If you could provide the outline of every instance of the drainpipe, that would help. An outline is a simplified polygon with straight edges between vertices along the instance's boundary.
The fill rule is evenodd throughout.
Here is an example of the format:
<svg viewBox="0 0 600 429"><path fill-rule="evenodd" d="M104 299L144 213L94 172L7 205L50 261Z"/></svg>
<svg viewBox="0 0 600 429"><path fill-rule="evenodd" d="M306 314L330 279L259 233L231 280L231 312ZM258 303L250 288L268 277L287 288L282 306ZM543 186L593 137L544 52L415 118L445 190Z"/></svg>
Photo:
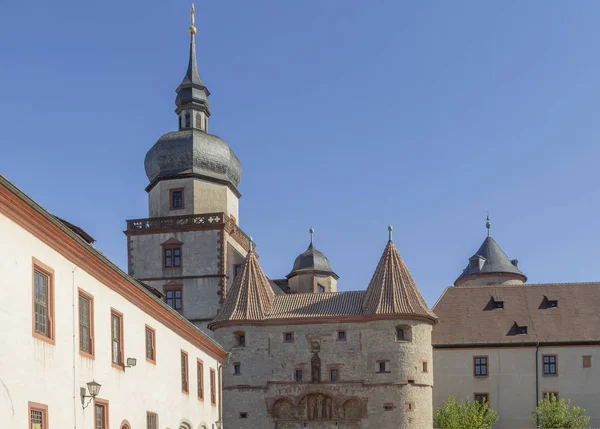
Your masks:
<svg viewBox="0 0 600 429"><path fill-rule="evenodd" d="M536 362L535 366L536 368L536 374L535 378L536 388L536 393L535 406L537 407L539 395L539 342L537 342L536 345L536 352L535 356ZM539 427L539 418L536 412L536 427Z"/></svg>
<svg viewBox="0 0 600 429"><path fill-rule="evenodd" d="M77 349L76 328L75 330L76 322L76 315L75 298L76 294L75 287L75 271L79 267L75 266L72 271L72 320L73 338L72 340L73 354L72 358L73 362L72 368L73 386L73 425L74 429L78 428L77 427L77 406L78 400L77 394L76 371L76 361Z"/></svg>
<svg viewBox="0 0 600 429"><path fill-rule="evenodd" d="M222 383L223 377L222 378L223 370L223 366L228 364L231 356L231 352L227 352L226 358L224 362L218 366L218 377L219 395L218 418L218 422L219 420L223 426L223 421L222 417L223 413L222 403L223 393L223 387Z"/></svg>

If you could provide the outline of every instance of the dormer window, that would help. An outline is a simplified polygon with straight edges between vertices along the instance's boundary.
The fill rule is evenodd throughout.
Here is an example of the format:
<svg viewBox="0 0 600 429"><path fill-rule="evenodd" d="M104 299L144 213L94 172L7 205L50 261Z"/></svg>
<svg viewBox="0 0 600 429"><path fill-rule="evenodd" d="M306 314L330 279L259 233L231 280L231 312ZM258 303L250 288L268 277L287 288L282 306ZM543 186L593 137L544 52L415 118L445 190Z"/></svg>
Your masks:
<svg viewBox="0 0 600 429"><path fill-rule="evenodd" d="M494 308L495 309L504 309L504 301L500 300L498 300L494 299L494 304L493 302Z"/></svg>
<svg viewBox="0 0 600 429"><path fill-rule="evenodd" d="M557 308L558 306L558 299L554 296L545 295L542 303L542 307L545 308Z"/></svg>
<svg viewBox="0 0 600 429"><path fill-rule="evenodd" d="M549 300L548 303L548 307L552 308L556 308L558 304L558 301L556 300Z"/></svg>
<svg viewBox="0 0 600 429"><path fill-rule="evenodd" d="M526 326L517 326L517 334L520 335L526 335L528 332L528 327Z"/></svg>
<svg viewBox="0 0 600 429"><path fill-rule="evenodd" d="M485 260L486 259L478 255L475 255L469 259L469 269L476 272L480 271L482 267Z"/></svg>

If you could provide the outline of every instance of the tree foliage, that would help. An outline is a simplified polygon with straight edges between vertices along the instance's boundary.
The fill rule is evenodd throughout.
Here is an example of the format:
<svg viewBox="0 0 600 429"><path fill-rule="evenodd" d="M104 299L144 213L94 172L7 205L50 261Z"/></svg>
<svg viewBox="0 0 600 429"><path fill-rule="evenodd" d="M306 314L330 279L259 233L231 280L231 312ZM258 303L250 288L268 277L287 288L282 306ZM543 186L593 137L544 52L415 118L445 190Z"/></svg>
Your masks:
<svg viewBox="0 0 600 429"><path fill-rule="evenodd" d="M443 406L437 408L434 417L435 427L442 429L491 429L494 423L498 422L498 416L496 411L490 408L487 402L481 402L475 401L471 402L467 399L461 399L459 403L452 395L443 404Z"/></svg>
<svg viewBox="0 0 600 429"><path fill-rule="evenodd" d="M585 414L586 410L576 406L571 406L571 401L563 399L557 400L556 396L553 394L539 401L535 412L532 417L538 428L543 428L547 429L554 428L560 428L581 429L589 427L590 418Z"/></svg>

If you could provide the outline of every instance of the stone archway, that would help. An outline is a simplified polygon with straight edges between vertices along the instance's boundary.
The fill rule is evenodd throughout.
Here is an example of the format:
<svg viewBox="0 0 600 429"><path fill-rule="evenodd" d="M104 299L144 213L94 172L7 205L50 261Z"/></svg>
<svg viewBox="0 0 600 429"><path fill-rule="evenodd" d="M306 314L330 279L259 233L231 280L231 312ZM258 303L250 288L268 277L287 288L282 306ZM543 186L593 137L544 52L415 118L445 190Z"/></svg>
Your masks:
<svg viewBox="0 0 600 429"><path fill-rule="evenodd" d="M291 400L286 398L282 398L278 400L273 404L273 415L275 419L290 419L294 418L294 408L293 404Z"/></svg>
<svg viewBox="0 0 600 429"><path fill-rule="evenodd" d="M344 415L344 419L358 419L362 418L362 401L357 398L351 398L344 402L343 407Z"/></svg>

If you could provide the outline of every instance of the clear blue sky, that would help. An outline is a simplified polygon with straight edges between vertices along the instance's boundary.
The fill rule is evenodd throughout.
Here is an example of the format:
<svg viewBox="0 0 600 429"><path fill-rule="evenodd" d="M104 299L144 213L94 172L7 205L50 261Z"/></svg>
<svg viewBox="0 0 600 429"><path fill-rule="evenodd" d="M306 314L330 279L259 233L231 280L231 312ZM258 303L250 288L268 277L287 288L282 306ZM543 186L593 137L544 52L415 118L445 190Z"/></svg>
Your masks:
<svg viewBox="0 0 600 429"><path fill-rule="evenodd" d="M366 288L387 240L387 224L393 224L395 242L430 305L455 280L485 236L485 215L489 210L493 223L492 235L533 282L600 281L597 216L600 206L600 119L599 1L405 1L309 0L196 1L200 74L212 93L210 131L227 140L242 162L240 220L242 228L256 239L263 268L270 277L282 277L290 271L294 258L308 246L308 226L314 225L316 246L329 257L342 290ZM3 0L0 9L0 84L0 172L53 213L83 227L98 240L97 247L126 270L125 219L147 217L146 179L143 167L144 155L161 134L175 129L174 92L187 67L189 2L180 0L75 1Z"/></svg>

